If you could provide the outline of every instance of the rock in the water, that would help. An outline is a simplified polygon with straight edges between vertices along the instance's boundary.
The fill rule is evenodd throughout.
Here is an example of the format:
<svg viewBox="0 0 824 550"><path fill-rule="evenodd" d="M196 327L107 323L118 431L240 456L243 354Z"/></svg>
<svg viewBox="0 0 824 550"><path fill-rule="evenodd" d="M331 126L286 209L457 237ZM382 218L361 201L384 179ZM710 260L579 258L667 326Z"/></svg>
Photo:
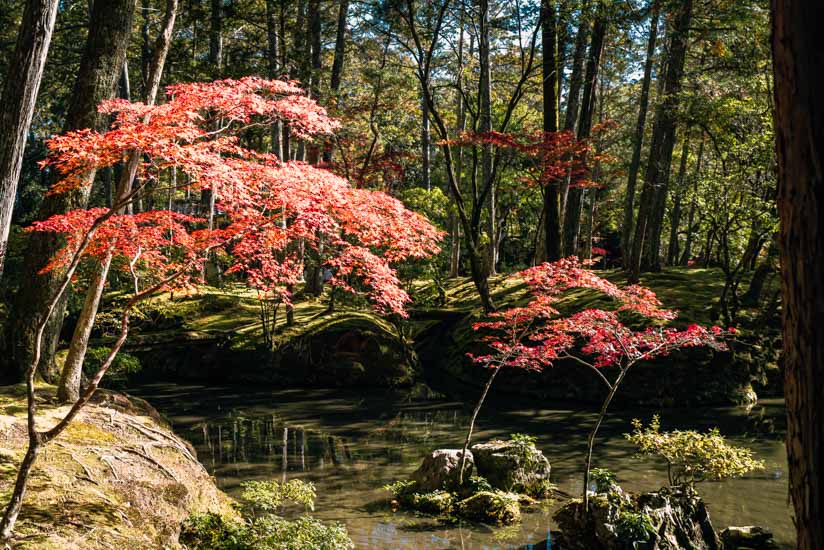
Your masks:
<svg viewBox="0 0 824 550"><path fill-rule="evenodd" d="M685 486L665 489L657 492L631 496L612 489L608 492L591 495L588 518L584 518L580 511L583 503L579 500L570 501L556 513L555 518L563 534L563 547L575 550L627 550L638 547L654 550L671 550L684 548L694 550L720 550L721 544L713 528L705 504L692 487Z"/></svg>
<svg viewBox="0 0 824 550"><path fill-rule="evenodd" d="M457 486L459 479L462 452L458 449L437 449L424 459L420 467L412 474L411 479L416 482L415 492L422 493L428 493ZM472 473L474 465L473 454L467 451L464 479L468 479Z"/></svg>
<svg viewBox="0 0 824 550"><path fill-rule="evenodd" d="M725 550L735 550L744 548L754 550L773 550L778 547L774 541L772 532L764 528L756 526L744 526L740 527L732 526L721 531L720 536L722 542Z"/></svg>
<svg viewBox="0 0 824 550"><path fill-rule="evenodd" d="M520 521L521 515L518 495L499 491L482 491L458 503L457 510L460 516L470 520L493 524L508 525Z"/></svg>
<svg viewBox="0 0 824 550"><path fill-rule="evenodd" d="M549 460L533 444L525 445L521 442L496 440L485 443L476 444L471 447L478 474L486 478L493 487L505 491L514 491L522 492L535 496L544 496L541 489L548 487L551 468Z"/></svg>

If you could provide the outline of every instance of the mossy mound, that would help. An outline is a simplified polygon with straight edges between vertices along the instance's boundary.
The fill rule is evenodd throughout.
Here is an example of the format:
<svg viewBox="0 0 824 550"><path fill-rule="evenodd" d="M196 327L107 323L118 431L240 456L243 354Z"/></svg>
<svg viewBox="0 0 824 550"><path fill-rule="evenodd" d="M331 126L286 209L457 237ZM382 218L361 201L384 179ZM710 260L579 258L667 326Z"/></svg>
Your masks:
<svg viewBox="0 0 824 550"><path fill-rule="evenodd" d="M64 433L46 447L35 466L15 532L14 548L62 549L117 548L142 549L176 547L180 523L192 513L216 513L231 517L235 515L229 498L217 489L209 474L197 460L191 447L172 432L157 412L142 400L101 390ZM7 503L16 474L16 467L23 455L27 444L24 387L18 386L0 387L0 446L4 451L0 459L0 501ZM68 406L57 404L53 386L38 386L37 397L39 403L38 428L45 429L66 413Z"/></svg>
<svg viewBox="0 0 824 550"><path fill-rule="evenodd" d="M460 517L478 522L502 525L508 525L521 521L520 498L517 494L500 491L481 491L459 502L456 507L457 513Z"/></svg>

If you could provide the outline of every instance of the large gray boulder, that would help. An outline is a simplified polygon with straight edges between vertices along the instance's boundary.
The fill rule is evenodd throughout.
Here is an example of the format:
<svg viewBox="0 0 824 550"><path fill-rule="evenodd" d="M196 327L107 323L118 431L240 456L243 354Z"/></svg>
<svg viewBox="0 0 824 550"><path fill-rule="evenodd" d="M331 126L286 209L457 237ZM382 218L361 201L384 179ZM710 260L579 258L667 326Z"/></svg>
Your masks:
<svg viewBox="0 0 824 550"><path fill-rule="evenodd" d="M485 477L492 487L505 491L515 491L540 496L548 486L550 477L551 467L549 460L532 444L527 445L514 441L493 440L489 442L476 444L471 447L478 475Z"/></svg>
<svg viewBox="0 0 824 550"><path fill-rule="evenodd" d="M424 459L419 468L411 475L411 479L416 482L414 491L418 493L429 493L458 485L462 453L460 449L437 449ZM474 465L473 454L467 451L464 479L468 479L472 474Z"/></svg>

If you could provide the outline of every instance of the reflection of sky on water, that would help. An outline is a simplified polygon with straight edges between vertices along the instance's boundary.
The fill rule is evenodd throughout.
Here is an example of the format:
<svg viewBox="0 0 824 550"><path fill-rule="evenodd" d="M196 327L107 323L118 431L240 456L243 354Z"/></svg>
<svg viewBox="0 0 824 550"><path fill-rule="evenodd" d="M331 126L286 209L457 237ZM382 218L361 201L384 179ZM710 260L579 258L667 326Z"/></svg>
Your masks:
<svg viewBox="0 0 824 550"><path fill-rule="evenodd" d="M238 494L242 480L299 478L314 482L318 493L315 516L321 519L343 521L359 547L406 550L449 548L484 549L547 548L553 505L525 514L521 525L504 529L462 524L448 525L431 518L389 511L383 485L409 476L426 453L437 447L460 447L468 420L458 402L403 402L380 391L358 392L339 390L265 390L244 392L236 388L152 384L135 390L170 418L177 432L194 443L201 460L226 492ZM633 491L658 489L666 480L664 465L638 458L622 436L634 416L646 420L660 411L664 429L706 429L716 426L734 442L748 446L767 464L766 470L743 479L700 484L699 490L708 502L715 526L759 524L772 529L781 544L791 548L793 530L787 501L786 462L782 440L783 410L780 401L766 401L748 413L741 409L638 410L613 412L605 421L595 451L594 465L615 471L623 487ZM496 410L490 405L479 417L474 442L518 432L538 436L538 445L551 460L553 482L566 492L577 495L581 490L585 435L595 415L590 410L536 409L531 406L516 411Z"/></svg>

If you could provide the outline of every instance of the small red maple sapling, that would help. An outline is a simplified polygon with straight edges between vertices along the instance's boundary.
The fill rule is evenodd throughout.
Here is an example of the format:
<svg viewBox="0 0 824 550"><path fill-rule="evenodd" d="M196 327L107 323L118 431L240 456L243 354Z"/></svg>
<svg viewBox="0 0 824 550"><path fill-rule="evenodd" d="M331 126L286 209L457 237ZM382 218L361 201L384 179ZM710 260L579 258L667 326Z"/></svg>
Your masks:
<svg viewBox="0 0 824 550"><path fill-rule="evenodd" d="M734 329L725 330L715 326L709 329L693 324L682 330L663 325L677 316L675 311L664 309L653 291L637 285L621 288L584 267L577 258L571 257L527 269L519 274L531 288L532 298L527 305L493 313L490 320L476 323L473 329L489 331L482 339L490 347L490 353L471 357L476 364L488 367L492 371L473 414L464 447L466 452L478 412L495 377L502 367L539 370L559 360L571 360L588 368L602 381L607 391L596 421L588 437L584 479L584 509L587 510L589 477L595 438L610 404L630 369L641 361L649 361L687 347L708 346L716 350L726 350L724 336L734 333ZM555 306L570 289L591 289L612 298L616 307L609 310L592 308L563 316ZM642 330L634 330L622 321L628 315L645 318L654 324ZM612 381L602 371L602 367L618 367L618 373Z"/></svg>

